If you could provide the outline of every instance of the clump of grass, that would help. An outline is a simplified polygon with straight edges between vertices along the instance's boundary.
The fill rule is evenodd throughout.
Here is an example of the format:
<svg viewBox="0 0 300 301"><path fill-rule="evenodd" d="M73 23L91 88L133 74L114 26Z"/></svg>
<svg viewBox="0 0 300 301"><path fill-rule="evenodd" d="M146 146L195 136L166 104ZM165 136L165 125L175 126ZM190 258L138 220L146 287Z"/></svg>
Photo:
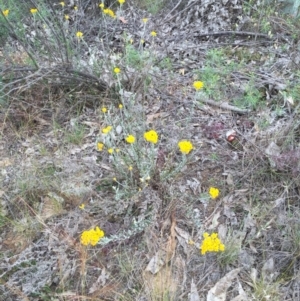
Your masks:
<svg viewBox="0 0 300 301"><path fill-rule="evenodd" d="M152 0L154 1L148 0L142 0L137 3L141 8L145 9L150 13L154 15L161 11L162 9L165 5L167 1L166 0L160 1L162 0Z"/></svg>
<svg viewBox="0 0 300 301"><path fill-rule="evenodd" d="M281 301L282 299L282 295L279 290L280 284L279 282L270 282L272 283L265 281L261 276L261 278L254 280L253 281L253 295L252 293L253 300L262 301L274 300L275 301Z"/></svg>
<svg viewBox="0 0 300 301"><path fill-rule="evenodd" d="M77 144L75 145L80 145L83 141L85 134L85 126L80 124L76 122L70 131L65 133L65 141L68 143Z"/></svg>
<svg viewBox="0 0 300 301"><path fill-rule="evenodd" d="M218 263L223 267L226 267L233 264L237 262L241 249L241 244L237 241L235 237L231 237L227 239L225 243L226 248L225 248L224 252L219 253L217 259Z"/></svg>

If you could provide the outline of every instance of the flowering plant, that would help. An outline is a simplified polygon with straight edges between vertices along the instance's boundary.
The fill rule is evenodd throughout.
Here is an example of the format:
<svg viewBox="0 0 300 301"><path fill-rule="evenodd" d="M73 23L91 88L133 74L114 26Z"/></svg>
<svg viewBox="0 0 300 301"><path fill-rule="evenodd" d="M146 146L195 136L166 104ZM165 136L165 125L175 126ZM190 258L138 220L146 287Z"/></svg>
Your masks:
<svg viewBox="0 0 300 301"><path fill-rule="evenodd" d="M154 144L156 144L158 141L158 135L156 131L152 130L145 132L144 135L145 140Z"/></svg>
<svg viewBox="0 0 300 301"><path fill-rule="evenodd" d="M219 195L219 189L214 187L210 187L209 190L210 197L213 199L216 199Z"/></svg>
<svg viewBox="0 0 300 301"><path fill-rule="evenodd" d="M202 243L200 248L202 256L203 255L204 255L208 252L223 252L225 249L225 245L220 242L222 241L218 238L218 234L216 233L212 233L210 236L209 233L205 232L203 235L204 239Z"/></svg>
<svg viewBox="0 0 300 301"><path fill-rule="evenodd" d="M202 81L195 81L193 84L193 86L195 89L197 91L203 88L204 85Z"/></svg>
<svg viewBox="0 0 300 301"><path fill-rule="evenodd" d="M128 135L125 139L127 143L132 144L135 142L135 137L132 135Z"/></svg>
<svg viewBox="0 0 300 301"><path fill-rule="evenodd" d="M192 149L193 149L193 146L191 142L187 140L181 140L180 142L179 140L178 146L181 152L181 153L185 154L189 154Z"/></svg>
<svg viewBox="0 0 300 301"><path fill-rule="evenodd" d="M96 229L85 230L81 235L81 243L86 246L90 244L90 245L95 246L104 235L104 231L98 227L94 228Z"/></svg>

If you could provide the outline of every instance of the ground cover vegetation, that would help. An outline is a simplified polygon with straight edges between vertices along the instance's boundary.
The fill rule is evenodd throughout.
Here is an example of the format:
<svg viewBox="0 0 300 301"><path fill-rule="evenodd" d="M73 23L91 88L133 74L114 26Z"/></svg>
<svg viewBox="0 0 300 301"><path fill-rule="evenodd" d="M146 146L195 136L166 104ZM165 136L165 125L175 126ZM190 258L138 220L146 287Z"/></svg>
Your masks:
<svg viewBox="0 0 300 301"><path fill-rule="evenodd" d="M166 300L214 301L239 300L300 300L300 211L299 206L300 172L299 99L300 95L298 2L283 6L281 1L180 1L119 0L115 1L75 0L62 1L38 0L0 0L0 201L0 299L12 301L25 300Z"/></svg>

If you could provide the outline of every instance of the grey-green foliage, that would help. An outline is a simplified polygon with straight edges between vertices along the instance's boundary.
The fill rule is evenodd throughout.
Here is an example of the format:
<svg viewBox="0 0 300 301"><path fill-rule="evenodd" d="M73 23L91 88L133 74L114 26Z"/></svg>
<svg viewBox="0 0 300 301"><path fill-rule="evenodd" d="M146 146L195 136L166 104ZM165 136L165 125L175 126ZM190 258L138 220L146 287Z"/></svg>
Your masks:
<svg viewBox="0 0 300 301"><path fill-rule="evenodd" d="M1 17L0 24L0 44L3 45L4 45L8 37L9 33L9 31L8 30L6 26L5 28L4 19L3 21Z"/></svg>
<svg viewBox="0 0 300 301"><path fill-rule="evenodd" d="M271 0L265 0L265 4L269 5L273 5L275 2L279 4L281 12L285 14L289 14L295 17L299 17L300 9L299 11L300 4L300 0L281 0L277 1Z"/></svg>
<svg viewBox="0 0 300 301"><path fill-rule="evenodd" d="M292 16L297 17L299 16L299 12L300 0L284 0L280 1L282 6L282 10L284 13L294 15Z"/></svg>
<svg viewBox="0 0 300 301"><path fill-rule="evenodd" d="M204 88L205 93L210 97L213 97L214 100L220 100L224 94L224 88L231 72L237 68L233 61L229 63L227 60L227 56L225 50L216 48L217 49L212 49L207 52L206 58L206 62L204 66L200 71L196 72L199 79L205 83Z"/></svg>

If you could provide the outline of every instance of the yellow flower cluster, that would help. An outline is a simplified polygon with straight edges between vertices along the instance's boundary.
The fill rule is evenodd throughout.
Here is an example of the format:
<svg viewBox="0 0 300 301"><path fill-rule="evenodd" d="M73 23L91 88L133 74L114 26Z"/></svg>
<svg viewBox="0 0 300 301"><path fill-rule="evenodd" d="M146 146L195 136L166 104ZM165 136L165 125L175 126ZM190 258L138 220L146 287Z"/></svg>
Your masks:
<svg viewBox="0 0 300 301"><path fill-rule="evenodd" d="M5 17L7 17L9 13L9 9L5 10L2 11L2 12Z"/></svg>
<svg viewBox="0 0 300 301"><path fill-rule="evenodd" d="M135 142L135 137L132 135L128 135L125 140L126 140L127 143L132 144Z"/></svg>
<svg viewBox="0 0 300 301"><path fill-rule="evenodd" d="M110 132L112 130L112 126L107 126L107 127L102 129L102 133L106 134Z"/></svg>
<svg viewBox="0 0 300 301"><path fill-rule="evenodd" d="M144 135L145 140L154 144L156 144L158 141L158 135L156 131L152 130L145 132Z"/></svg>
<svg viewBox="0 0 300 301"><path fill-rule="evenodd" d="M103 13L108 15L113 18L117 17L116 16L115 14L111 9L107 8L108 9L103 9Z"/></svg>
<svg viewBox="0 0 300 301"><path fill-rule="evenodd" d="M205 232L203 235L204 239L200 248L201 250L201 254L203 255L207 253L208 252L223 252L225 249L225 245L221 243L220 239L218 238L218 234L216 233L212 233L210 236L209 234Z"/></svg>
<svg viewBox="0 0 300 301"><path fill-rule="evenodd" d="M33 15L34 14L38 12L39 11L35 8L31 8L30 11Z"/></svg>
<svg viewBox="0 0 300 301"><path fill-rule="evenodd" d="M81 235L81 243L86 246L90 244L90 245L95 246L99 241L103 236L104 238L104 231L98 227L94 228L96 229L92 229L84 231Z"/></svg>
<svg viewBox="0 0 300 301"><path fill-rule="evenodd" d="M115 67L113 71L114 71L115 75L116 74L120 73L121 70L119 69L121 68Z"/></svg>
<svg viewBox="0 0 300 301"><path fill-rule="evenodd" d="M63 8L65 5L65 3L63 1L59 3Z"/></svg>
<svg viewBox="0 0 300 301"><path fill-rule="evenodd" d="M181 140L178 144L178 146L180 150L183 154L189 154L190 152L193 148L193 146L191 142L187 140Z"/></svg>
<svg viewBox="0 0 300 301"><path fill-rule="evenodd" d="M210 187L209 190L210 197L213 199L216 199L219 195L219 189L214 187Z"/></svg>
<svg viewBox="0 0 300 301"><path fill-rule="evenodd" d="M195 81L193 84L193 86L195 89L197 91L203 88L204 84L203 82L199 81Z"/></svg>
<svg viewBox="0 0 300 301"><path fill-rule="evenodd" d="M102 151L104 146L104 144L100 142L98 142L97 145L97 149L98 151Z"/></svg>
<svg viewBox="0 0 300 301"><path fill-rule="evenodd" d="M120 4L121 5L125 3L125 0L118 0L118 1Z"/></svg>
<svg viewBox="0 0 300 301"><path fill-rule="evenodd" d="M157 35L158 34L154 31L151 31L150 35L153 37L156 37Z"/></svg>
<svg viewBox="0 0 300 301"><path fill-rule="evenodd" d="M79 40L83 38L83 33L79 31L77 33L76 31L76 36L78 39Z"/></svg>
<svg viewBox="0 0 300 301"><path fill-rule="evenodd" d="M101 111L104 113L108 112L107 111L107 108L106 107L102 107Z"/></svg>

